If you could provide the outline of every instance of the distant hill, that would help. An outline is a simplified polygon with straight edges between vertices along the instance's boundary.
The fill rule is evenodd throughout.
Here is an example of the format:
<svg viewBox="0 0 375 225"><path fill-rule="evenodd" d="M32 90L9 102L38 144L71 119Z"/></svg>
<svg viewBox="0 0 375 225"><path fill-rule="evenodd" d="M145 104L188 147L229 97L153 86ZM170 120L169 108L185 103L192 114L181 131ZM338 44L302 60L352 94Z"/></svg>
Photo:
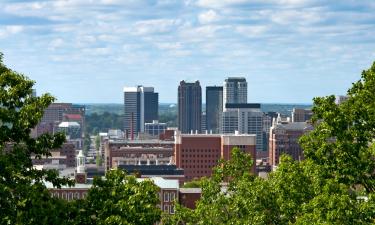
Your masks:
<svg viewBox="0 0 375 225"><path fill-rule="evenodd" d="M293 104L273 103L261 103L261 110L264 112L278 112L284 115L290 115L293 108L303 108L305 109L313 107L311 104ZM122 115L124 110L123 104L111 103L108 104L104 103L102 104L84 104L86 107L86 114L89 115L95 113L100 115L106 112ZM173 103L159 103L159 115L166 114L177 114L177 104ZM206 108L203 106L203 111Z"/></svg>

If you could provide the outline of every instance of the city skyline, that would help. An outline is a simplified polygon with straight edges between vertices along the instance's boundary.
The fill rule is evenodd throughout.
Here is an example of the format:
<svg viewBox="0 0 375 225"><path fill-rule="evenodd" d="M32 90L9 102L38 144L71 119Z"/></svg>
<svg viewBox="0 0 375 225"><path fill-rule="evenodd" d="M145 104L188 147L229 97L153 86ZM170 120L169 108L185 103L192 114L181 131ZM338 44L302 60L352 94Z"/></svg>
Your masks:
<svg viewBox="0 0 375 225"><path fill-rule="evenodd" d="M273 0L269 2L240 0L228 1L197 0L175 1L170 0L136 1L103 0L94 2L81 0L71 1L41 1L6 0L0 2L0 52L4 52L4 63L14 70L24 74L35 81L38 94L49 92L60 102L89 103L121 103L123 99L122 90L124 86L135 86L139 84L155 87L155 91L160 93L159 103L177 103L177 87L181 80L192 81L199 80L202 86L202 95L205 96L205 86L222 86L226 77L245 77L248 82L248 102L273 103L311 103L313 97L332 94L344 95L353 82L357 81L363 69L369 67L375 57L373 38L375 34L375 4L371 1L342 1L338 2L303 0Z"/></svg>

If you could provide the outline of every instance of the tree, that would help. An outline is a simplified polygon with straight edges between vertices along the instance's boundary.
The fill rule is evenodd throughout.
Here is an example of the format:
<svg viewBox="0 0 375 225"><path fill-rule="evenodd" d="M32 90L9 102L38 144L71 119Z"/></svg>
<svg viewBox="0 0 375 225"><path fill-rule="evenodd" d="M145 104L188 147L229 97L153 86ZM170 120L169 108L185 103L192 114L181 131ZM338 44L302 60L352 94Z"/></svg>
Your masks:
<svg viewBox="0 0 375 225"><path fill-rule="evenodd" d="M58 172L53 170L37 170L33 168L32 161L32 157L40 158L44 156L50 156L50 149L54 149L60 147L65 140L65 136L61 134L49 135L51 134L44 134L35 139L30 136L30 132L37 124L41 118L46 107L55 100L51 95L45 94L40 97L36 97L32 96L32 88L35 83L23 75L11 70L4 65L2 59L2 54L0 54L0 224L38 224L42 221L52 221L50 216L54 216L59 214L55 200L51 198L43 183L45 181L51 182L56 186L73 183L67 179L58 178Z"/></svg>
<svg viewBox="0 0 375 225"><path fill-rule="evenodd" d="M340 105L336 105L334 96L315 98L313 109L314 115L312 120L314 124L315 129L301 139L301 144L304 150L304 155L315 163L324 167L324 172L326 177L336 179L340 182L349 185L353 188L363 186L368 193L375 191L375 147L374 143L375 131L375 62L370 69L362 72L362 79L355 83L348 91L348 99Z"/></svg>
<svg viewBox="0 0 375 225"><path fill-rule="evenodd" d="M118 225L127 224L136 224L143 225L153 224L160 220L161 211L157 206L159 203L158 190L159 188L150 180L139 181L133 176L128 175L124 172L120 170L112 170L108 172L107 171L105 179L98 177L94 179L93 187L89 191L85 200L77 201L76 205L78 213L74 223L77 224L114 224Z"/></svg>
<svg viewBox="0 0 375 225"><path fill-rule="evenodd" d="M99 150L100 150L100 144L101 140L99 135L98 134L95 138L95 142L96 156L96 164L97 166L101 166L102 164L102 156Z"/></svg>

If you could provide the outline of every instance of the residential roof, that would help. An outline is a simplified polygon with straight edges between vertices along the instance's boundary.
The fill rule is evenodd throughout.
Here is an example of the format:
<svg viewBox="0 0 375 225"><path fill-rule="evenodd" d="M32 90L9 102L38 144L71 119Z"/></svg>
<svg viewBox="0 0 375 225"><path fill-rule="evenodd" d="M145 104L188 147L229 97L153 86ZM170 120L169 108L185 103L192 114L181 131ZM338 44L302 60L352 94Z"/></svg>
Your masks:
<svg viewBox="0 0 375 225"><path fill-rule="evenodd" d="M79 114L65 114L64 116L69 119L77 120L81 120L82 118L83 117Z"/></svg>
<svg viewBox="0 0 375 225"><path fill-rule="evenodd" d="M57 126L62 127L66 127L64 128L71 127L80 127L80 124L76 122L62 122Z"/></svg>
<svg viewBox="0 0 375 225"><path fill-rule="evenodd" d="M164 189L178 189L179 187L179 182L178 180L166 179L159 177L152 177L148 178L139 178L136 180L141 181L142 181L146 179L149 179L153 181L159 188Z"/></svg>

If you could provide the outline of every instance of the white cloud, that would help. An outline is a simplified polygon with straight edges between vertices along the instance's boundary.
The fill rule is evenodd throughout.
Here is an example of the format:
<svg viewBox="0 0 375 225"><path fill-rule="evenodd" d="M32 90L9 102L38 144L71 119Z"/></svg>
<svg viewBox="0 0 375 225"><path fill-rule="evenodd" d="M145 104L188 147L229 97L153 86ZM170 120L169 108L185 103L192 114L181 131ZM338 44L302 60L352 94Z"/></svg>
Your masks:
<svg viewBox="0 0 375 225"><path fill-rule="evenodd" d="M201 7L208 8L220 8L227 7L231 5L233 5L245 3L249 3L251 1L247 0L198 0L195 4Z"/></svg>
<svg viewBox="0 0 375 225"><path fill-rule="evenodd" d="M61 47L64 43L63 39L59 38L52 40L49 45L49 48L47 49L51 50L55 50L57 48Z"/></svg>
<svg viewBox="0 0 375 225"><path fill-rule="evenodd" d="M280 11L274 12L270 15L273 22L284 25L289 24L295 23L296 24L311 24L319 22L325 19L325 15L323 11L300 10L298 11L296 10L287 10L285 11Z"/></svg>
<svg viewBox="0 0 375 225"><path fill-rule="evenodd" d="M2 30L0 27L0 38L4 38L9 36L17 34L23 31L24 29L24 27L19 25L7 25L9 26L5 26Z"/></svg>
<svg viewBox="0 0 375 225"><path fill-rule="evenodd" d="M180 49L182 48L182 44L178 42L174 42L176 43L156 43L156 45L159 49L166 50L175 50Z"/></svg>
<svg viewBox="0 0 375 225"><path fill-rule="evenodd" d="M139 21L134 24L133 29L133 33L137 35L142 35L160 33L165 33L170 31L178 25L180 24L180 20L166 19L155 19L153 20L149 20Z"/></svg>
<svg viewBox="0 0 375 225"><path fill-rule="evenodd" d="M219 20L219 15L213 10L209 10L204 12L200 14L199 13L198 19L201 24L206 24L215 22Z"/></svg>
<svg viewBox="0 0 375 225"><path fill-rule="evenodd" d="M241 34L248 37L255 37L259 36L263 34L269 29L267 26L263 25L253 25L249 26L241 25L236 27L236 31Z"/></svg>

